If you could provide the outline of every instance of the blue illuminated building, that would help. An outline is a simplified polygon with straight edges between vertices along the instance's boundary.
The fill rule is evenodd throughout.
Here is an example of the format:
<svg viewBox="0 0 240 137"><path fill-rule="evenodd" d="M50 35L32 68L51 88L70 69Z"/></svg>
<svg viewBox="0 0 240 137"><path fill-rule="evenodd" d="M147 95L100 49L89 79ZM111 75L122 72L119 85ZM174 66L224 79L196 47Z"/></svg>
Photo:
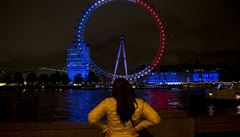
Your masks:
<svg viewBox="0 0 240 137"><path fill-rule="evenodd" d="M90 59L89 46L85 43L81 44L75 43L71 43L68 49L67 54L67 73L69 77L72 82L74 81L74 77L78 74L80 74L85 82L88 78L90 63Z"/></svg>
<svg viewBox="0 0 240 137"><path fill-rule="evenodd" d="M151 84L155 84L160 85L164 84L169 85L176 85L180 84L184 82L218 82L219 80L219 72L209 72L205 71L201 72L191 72L188 71L184 72L153 72L148 75L145 79L144 82Z"/></svg>
<svg viewBox="0 0 240 137"><path fill-rule="evenodd" d="M193 81L191 82L218 82L219 80L219 73L217 72L193 72L192 77L193 77Z"/></svg>
<svg viewBox="0 0 240 137"><path fill-rule="evenodd" d="M183 82L183 77L181 73L177 72L153 72L149 74L145 80L146 83L152 84L156 84L163 85L161 84L174 85L181 84L182 80Z"/></svg>

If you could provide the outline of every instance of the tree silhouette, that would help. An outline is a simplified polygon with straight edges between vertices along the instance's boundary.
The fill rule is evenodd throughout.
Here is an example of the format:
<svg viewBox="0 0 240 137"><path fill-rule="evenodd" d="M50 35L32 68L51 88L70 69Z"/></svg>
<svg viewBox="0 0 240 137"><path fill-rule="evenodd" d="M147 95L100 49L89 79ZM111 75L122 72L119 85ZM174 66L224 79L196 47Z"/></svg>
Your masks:
<svg viewBox="0 0 240 137"><path fill-rule="evenodd" d="M3 75L2 82L6 83L7 84L13 83L12 82L12 74L10 73L6 73L4 74Z"/></svg>
<svg viewBox="0 0 240 137"><path fill-rule="evenodd" d="M37 76L34 72L30 72L27 76L26 81L27 83L31 85L31 84L35 84L36 83L38 79Z"/></svg>
<svg viewBox="0 0 240 137"><path fill-rule="evenodd" d="M98 82L98 78L94 72L92 71L90 71L88 75L88 82Z"/></svg>
<svg viewBox="0 0 240 137"><path fill-rule="evenodd" d="M41 74L38 79L38 83L41 84L47 84L48 82L48 75L46 74Z"/></svg>
<svg viewBox="0 0 240 137"><path fill-rule="evenodd" d="M63 73L62 76L62 83L65 85L69 84L70 80L67 74L65 73Z"/></svg>
<svg viewBox="0 0 240 137"><path fill-rule="evenodd" d="M14 72L13 77L13 81L11 82L19 84L23 84L24 80L23 75L19 72Z"/></svg>
<svg viewBox="0 0 240 137"><path fill-rule="evenodd" d="M55 84L60 84L62 82L62 78L61 74L57 71L57 72L50 75L49 79L50 83Z"/></svg>
<svg viewBox="0 0 240 137"><path fill-rule="evenodd" d="M76 84L80 84L83 80L83 78L81 74L77 74L74 78L74 83Z"/></svg>

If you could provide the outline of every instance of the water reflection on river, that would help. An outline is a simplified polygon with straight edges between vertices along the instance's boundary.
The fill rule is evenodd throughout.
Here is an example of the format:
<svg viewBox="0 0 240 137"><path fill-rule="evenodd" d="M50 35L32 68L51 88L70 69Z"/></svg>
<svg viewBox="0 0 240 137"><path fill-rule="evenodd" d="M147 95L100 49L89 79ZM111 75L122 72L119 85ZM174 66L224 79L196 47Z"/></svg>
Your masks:
<svg viewBox="0 0 240 137"><path fill-rule="evenodd" d="M107 97L111 96L111 90L69 90L65 91L44 91L40 92L39 97L39 121L58 121L81 122L86 122L88 112L98 104L102 100ZM213 102L209 102L205 99L204 95L204 91L182 91L178 90L156 89L147 89L149 90L143 89L145 90L136 90L137 96L141 98L150 104L153 108L157 109L174 108L178 108L183 110L187 113L192 116L203 116L226 115L235 115L239 114L239 110L237 108L238 104L220 104Z"/></svg>

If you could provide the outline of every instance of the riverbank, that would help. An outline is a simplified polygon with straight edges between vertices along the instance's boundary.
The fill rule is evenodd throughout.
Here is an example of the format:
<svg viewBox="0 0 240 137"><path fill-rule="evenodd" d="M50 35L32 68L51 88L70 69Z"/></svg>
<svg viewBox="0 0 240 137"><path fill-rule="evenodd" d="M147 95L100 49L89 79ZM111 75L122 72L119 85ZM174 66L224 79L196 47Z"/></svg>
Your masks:
<svg viewBox="0 0 240 137"><path fill-rule="evenodd" d="M93 82L84 82L80 84L36 84L27 85L21 84L7 84L0 86L0 91L7 90L5 91L12 90L34 90L34 89L38 90L57 89L81 89L86 90L84 89L91 90L97 90L101 89L102 90L111 89L112 83L113 82L104 82L106 83L100 82L97 83ZM133 88L138 89L185 89L183 90L190 89L204 89L211 88L209 89L216 87L220 82L205 82L200 83L196 82L182 83L174 84L170 85L166 84L151 84L143 83L139 82L141 83L132 83Z"/></svg>
<svg viewBox="0 0 240 137"><path fill-rule="evenodd" d="M149 130L153 135L155 137L201 137L213 134L223 135L227 133L234 133L234 135L240 135L240 117L203 117L193 118L186 115L183 111L176 109L164 109L159 111L159 115L161 116L162 120L160 124L156 126L150 127ZM0 136L3 137L101 137L101 132L87 124L79 123L57 122L40 122L36 123L10 123L0 124Z"/></svg>
<svg viewBox="0 0 240 137"><path fill-rule="evenodd" d="M40 122L36 123L10 123L0 124L0 136L3 137L101 137L101 132L95 129L94 128L87 124L78 123L56 122ZM162 121L159 125L149 128L150 132L156 137L193 137L194 135L194 122L193 118L188 117L183 111L173 109L170 109L166 110L160 110L159 113L162 119Z"/></svg>

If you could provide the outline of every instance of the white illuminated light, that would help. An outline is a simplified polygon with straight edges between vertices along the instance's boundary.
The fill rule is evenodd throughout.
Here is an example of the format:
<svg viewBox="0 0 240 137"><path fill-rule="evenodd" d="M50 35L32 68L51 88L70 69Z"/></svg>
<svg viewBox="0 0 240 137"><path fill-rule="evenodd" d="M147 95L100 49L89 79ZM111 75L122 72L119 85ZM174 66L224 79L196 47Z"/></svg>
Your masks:
<svg viewBox="0 0 240 137"><path fill-rule="evenodd" d="M0 86L5 86L7 84L5 83L0 83Z"/></svg>
<svg viewBox="0 0 240 137"><path fill-rule="evenodd" d="M240 95L236 95L236 100L240 100Z"/></svg>
<svg viewBox="0 0 240 137"><path fill-rule="evenodd" d="M238 106L237 107L237 114L240 115L240 105Z"/></svg>

